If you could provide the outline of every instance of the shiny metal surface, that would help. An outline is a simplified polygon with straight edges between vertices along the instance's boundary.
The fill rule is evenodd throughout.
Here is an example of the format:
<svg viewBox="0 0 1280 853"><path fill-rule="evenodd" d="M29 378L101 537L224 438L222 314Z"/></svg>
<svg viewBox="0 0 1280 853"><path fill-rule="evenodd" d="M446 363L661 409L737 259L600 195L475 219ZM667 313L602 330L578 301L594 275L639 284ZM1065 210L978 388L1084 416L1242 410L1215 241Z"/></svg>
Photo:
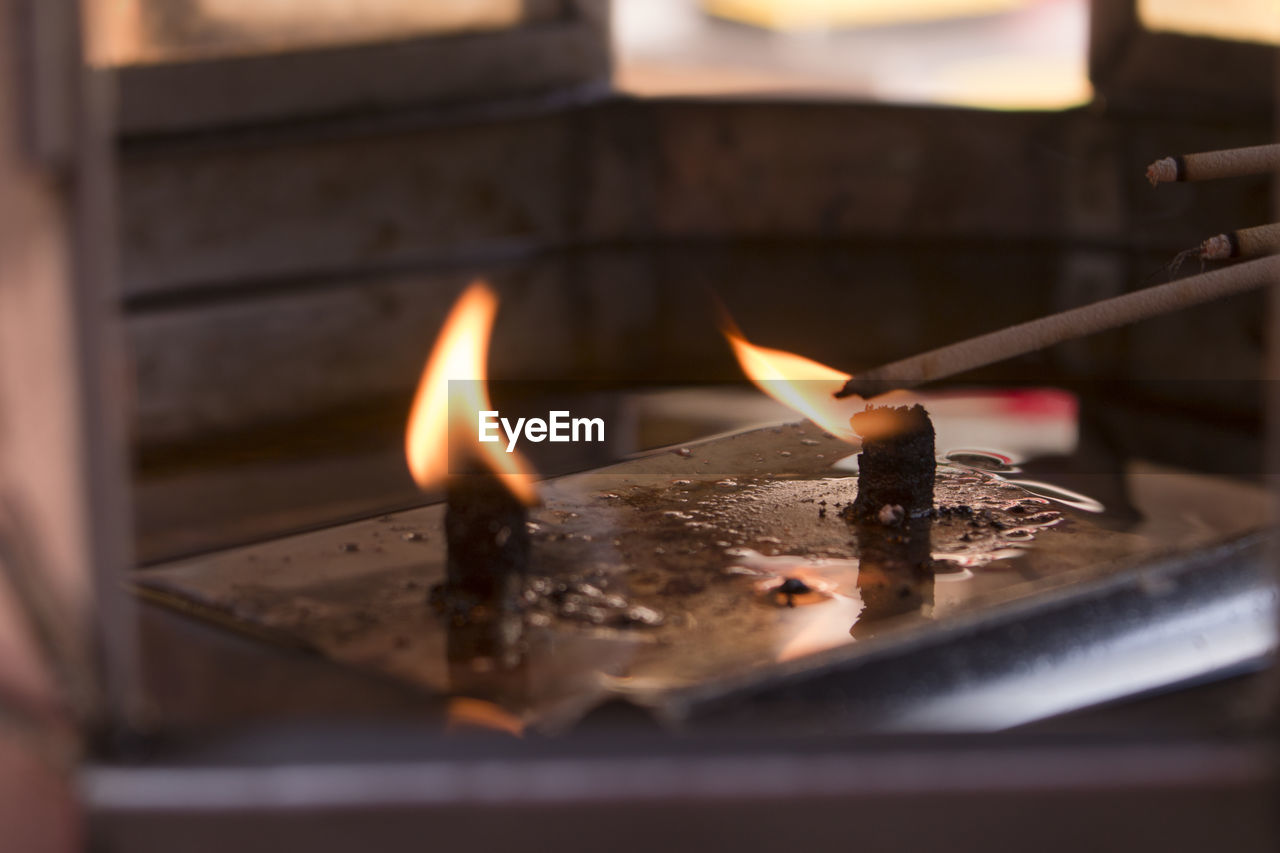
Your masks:
<svg viewBox="0 0 1280 853"><path fill-rule="evenodd" d="M525 632L512 652L496 660L466 625L450 625L428 607L428 591L443 575L442 506L434 505L140 571L133 578L146 596L226 625L318 651L333 660L408 681L435 695L460 695L492 701L535 731L562 732L603 702L630 702L675 728L786 725L801 732L998 730L1105 701L1256 664L1274 647L1274 591L1264 562L1266 493L1223 479L1140 466L1098 481L1120 478L1133 501L1135 518L1085 511L1039 496L1056 491L1021 476L948 463L939 467L938 505L980 507L986 522L941 516L931 523L933 553L953 568L919 584L857 559L868 534L839 518L837 505L851 499L855 482L843 462L855 448L801 424L737 434L551 482L531 517L534 552ZM778 578L808 577L816 592L795 608L767 591ZM1081 507L1102 508L1082 494L1055 492ZM1025 526L1043 516L1048 527Z"/></svg>

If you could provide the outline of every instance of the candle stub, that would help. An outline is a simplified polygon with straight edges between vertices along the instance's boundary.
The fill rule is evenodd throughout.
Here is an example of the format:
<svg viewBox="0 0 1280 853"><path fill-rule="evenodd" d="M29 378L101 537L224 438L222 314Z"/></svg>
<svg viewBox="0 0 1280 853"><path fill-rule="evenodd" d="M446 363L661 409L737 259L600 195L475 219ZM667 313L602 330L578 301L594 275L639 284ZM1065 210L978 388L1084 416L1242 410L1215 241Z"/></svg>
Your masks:
<svg viewBox="0 0 1280 853"><path fill-rule="evenodd" d="M932 509L935 478L935 432L926 411L919 404L908 407L869 407L852 417L852 427L864 442L859 457L858 493L852 509L854 516L878 520L889 525L904 517L920 517Z"/></svg>
<svg viewBox="0 0 1280 853"><path fill-rule="evenodd" d="M485 611L496 613L517 609L523 589L530 549L526 506L495 476L486 472L453 476L447 484L445 523L447 546L446 582L441 592L442 603L455 615L472 618L483 617Z"/></svg>

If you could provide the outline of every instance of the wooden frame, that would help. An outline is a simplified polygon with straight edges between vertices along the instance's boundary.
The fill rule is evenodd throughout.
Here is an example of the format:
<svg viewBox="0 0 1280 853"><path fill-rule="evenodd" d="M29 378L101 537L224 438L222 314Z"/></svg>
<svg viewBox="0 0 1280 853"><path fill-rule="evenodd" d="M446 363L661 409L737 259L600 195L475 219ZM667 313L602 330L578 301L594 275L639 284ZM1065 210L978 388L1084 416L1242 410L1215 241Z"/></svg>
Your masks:
<svg viewBox="0 0 1280 853"><path fill-rule="evenodd" d="M533 4L539 10L530 23L506 31L402 40L245 56L128 66L116 70L119 92L118 128L125 135L168 133L405 109L451 102L499 100L605 88L611 73L607 5L597 0L565 0L556 11L543 2Z"/></svg>
<svg viewBox="0 0 1280 853"><path fill-rule="evenodd" d="M1277 48L1265 45L1223 41L1177 33L1150 31L1142 26L1137 8L1138 0L1091 0L1089 70L1096 92L1110 108L1147 112L1196 112L1203 117L1246 114L1271 115L1275 105Z"/></svg>

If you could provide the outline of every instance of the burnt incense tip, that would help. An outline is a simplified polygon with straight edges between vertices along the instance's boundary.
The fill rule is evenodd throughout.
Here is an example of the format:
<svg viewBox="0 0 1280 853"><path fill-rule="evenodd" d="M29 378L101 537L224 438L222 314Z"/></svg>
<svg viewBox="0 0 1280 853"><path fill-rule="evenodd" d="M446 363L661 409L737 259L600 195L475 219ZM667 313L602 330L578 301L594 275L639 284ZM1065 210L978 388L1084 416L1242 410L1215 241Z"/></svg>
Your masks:
<svg viewBox="0 0 1280 853"><path fill-rule="evenodd" d="M852 428L863 440L863 449L859 456L858 492L852 508L854 516L861 518L895 517L900 513L907 517L918 517L932 510L936 469L934 428L925 409L919 404L907 407L868 407L851 419Z"/></svg>
<svg viewBox="0 0 1280 853"><path fill-rule="evenodd" d="M1201 244L1199 258L1206 260L1223 260L1235 257L1238 253L1238 242L1235 234L1218 234L1206 240Z"/></svg>
<svg viewBox="0 0 1280 853"><path fill-rule="evenodd" d="M841 388L835 392L834 398L841 399L853 396L858 396L864 398L868 398L904 387L904 382L893 382L877 379L854 376L849 378Z"/></svg>
<svg viewBox="0 0 1280 853"><path fill-rule="evenodd" d="M1172 182L1182 179L1183 168L1181 162L1181 158L1166 157L1152 163L1147 167L1146 174L1147 179L1153 187L1162 182Z"/></svg>

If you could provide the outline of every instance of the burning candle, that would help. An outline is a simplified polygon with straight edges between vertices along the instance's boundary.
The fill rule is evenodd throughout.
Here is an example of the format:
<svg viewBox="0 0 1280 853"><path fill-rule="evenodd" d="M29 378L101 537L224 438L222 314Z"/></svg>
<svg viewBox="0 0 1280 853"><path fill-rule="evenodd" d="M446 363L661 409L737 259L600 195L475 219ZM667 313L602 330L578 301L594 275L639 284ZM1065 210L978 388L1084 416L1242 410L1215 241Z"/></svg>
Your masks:
<svg viewBox="0 0 1280 853"><path fill-rule="evenodd" d="M747 341L735 327L724 330L744 372L765 393L804 415L839 438L851 442L861 439L857 498L841 512L855 534L859 555L859 589L867 614L878 618L915 611L932 600L934 581L930 516L936 472L934 428L923 406L870 406L858 411L862 398L836 399L833 395L851 378L845 373L793 353L757 346Z"/></svg>
<svg viewBox="0 0 1280 853"><path fill-rule="evenodd" d="M853 443L862 440L858 494L852 510L860 517L897 512L906 517L920 516L932 509L936 462L933 426L923 406L867 406L857 413L855 406L863 401L858 397L836 399L834 395L850 379L850 375L793 353L758 346L747 341L731 323L723 330L746 376L769 396L802 414L837 437ZM890 389L878 399L901 398Z"/></svg>
<svg viewBox="0 0 1280 853"><path fill-rule="evenodd" d="M538 502L531 469L517 453L507 450L503 442L480 443L477 426L481 412L492 411L487 388L487 355L491 328L497 309L497 297L483 282L475 282L460 296L448 316L427 363L416 394L406 433L406 456L413 479L423 490L444 484L446 499L445 531L447 546L447 571L441 599L455 619L482 619L513 611L519 600L528 559L527 506Z"/></svg>

